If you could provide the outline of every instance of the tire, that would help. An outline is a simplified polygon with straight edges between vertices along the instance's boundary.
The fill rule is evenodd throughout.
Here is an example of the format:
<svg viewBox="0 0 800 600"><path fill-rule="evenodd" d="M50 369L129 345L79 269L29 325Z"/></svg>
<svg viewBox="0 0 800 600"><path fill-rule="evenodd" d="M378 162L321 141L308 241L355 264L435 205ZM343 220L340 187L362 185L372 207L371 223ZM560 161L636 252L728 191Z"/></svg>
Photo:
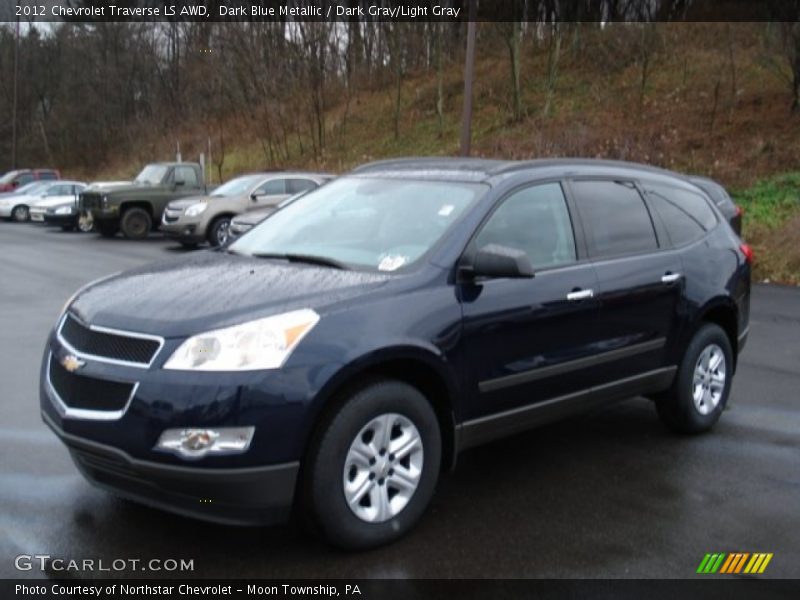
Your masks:
<svg viewBox="0 0 800 600"><path fill-rule="evenodd" d="M91 216L86 214L81 214L78 218L76 223L76 227L79 232L84 233L88 233L94 231L94 222Z"/></svg>
<svg viewBox="0 0 800 600"><path fill-rule="evenodd" d="M18 205L13 208L11 212L11 219L15 222L26 222L30 220L30 215L28 206L24 205Z"/></svg>
<svg viewBox="0 0 800 600"><path fill-rule="evenodd" d="M701 326L687 347L676 377L671 388L656 399L656 410L662 421L671 429L680 433L695 434L704 432L712 428L721 415L727 403L733 375L733 354L730 341L724 330L715 324L708 323Z"/></svg>
<svg viewBox="0 0 800 600"><path fill-rule="evenodd" d="M139 240L147 238L152 228L152 220L150 215L145 209L134 207L126 210L123 214L120 223L120 228L124 236L128 239L135 240Z"/></svg>
<svg viewBox="0 0 800 600"><path fill-rule="evenodd" d="M347 396L339 409L326 420L308 454L303 476L305 508L316 530L332 545L349 549L364 549L388 543L404 535L421 517L433 494L439 475L441 456L441 434L435 413L429 402L416 388L397 380L372 380ZM388 430L390 443L377 443ZM402 453L394 456L393 446Z"/></svg>
<svg viewBox="0 0 800 600"><path fill-rule="evenodd" d="M214 247L218 247L225 244L230 239L229 231L230 221L231 221L230 217L219 217L213 220L209 227L207 237L210 244Z"/></svg>
<svg viewBox="0 0 800 600"><path fill-rule="evenodd" d="M112 221L95 221L94 225L94 229L102 236L108 238L112 238L116 235L119 230L118 222Z"/></svg>

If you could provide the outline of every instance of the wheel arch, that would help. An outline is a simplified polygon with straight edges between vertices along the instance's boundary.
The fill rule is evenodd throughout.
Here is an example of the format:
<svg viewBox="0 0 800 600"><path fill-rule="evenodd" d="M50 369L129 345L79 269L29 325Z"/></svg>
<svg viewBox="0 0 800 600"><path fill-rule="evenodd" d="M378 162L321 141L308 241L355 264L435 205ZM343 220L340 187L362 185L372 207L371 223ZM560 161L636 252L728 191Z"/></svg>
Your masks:
<svg viewBox="0 0 800 600"><path fill-rule="evenodd" d="M120 203L120 212L119 210L120 219L126 211L132 208L140 208L145 210L149 215L152 221L154 217L153 212L153 207L151 203L147 201L141 200L125 200Z"/></svg>
<svg viewBox="0 0 800 600"><path fill-rule="evenodd" d="M394 347L372 352L348 364L331 377L317 396L312 418L313 424L307 437L303 454L304 458L322 433L322 426L345 400L347 396L374 379L392 379L404 382L418 389L431 404L437 417L442 438L442 472L454 468L457 453L456 424L454 400L457 394L455 382L447 372L441 356L427 349L416 347Z"/></svg>
<svg viewBox="0 0 800 600"><path fill-rule="evenodd" d="M738 357L738 310L734 301L729 298L719 298L710 302L699 311L697 320L693 329L695 332L704 323L712 323L717 325L725 331L729 340L733 354L734 370L736 369Z"/></svg>

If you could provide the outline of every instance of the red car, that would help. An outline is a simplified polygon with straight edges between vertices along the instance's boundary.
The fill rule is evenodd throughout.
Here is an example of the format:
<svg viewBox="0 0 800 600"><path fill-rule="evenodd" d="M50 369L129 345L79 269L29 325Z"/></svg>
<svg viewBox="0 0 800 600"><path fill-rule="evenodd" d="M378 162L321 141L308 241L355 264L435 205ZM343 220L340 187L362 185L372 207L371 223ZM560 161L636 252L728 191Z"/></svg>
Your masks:
<svg viewBox="0 0 800 600"><path fill-rule="evenodd" d="M56 180L60 179L60 171L53 169L22 169L10 171L0 178L0 192L5 192L12 191L18 187L37 180Z"/></svg>

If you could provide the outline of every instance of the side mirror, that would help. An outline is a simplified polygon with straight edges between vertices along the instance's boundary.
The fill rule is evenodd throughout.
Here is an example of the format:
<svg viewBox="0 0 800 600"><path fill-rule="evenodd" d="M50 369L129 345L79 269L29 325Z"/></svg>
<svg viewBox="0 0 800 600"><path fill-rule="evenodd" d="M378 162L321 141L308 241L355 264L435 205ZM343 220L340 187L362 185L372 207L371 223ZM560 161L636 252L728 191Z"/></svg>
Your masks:
<svg viewBox="0 0 800 600"><path fill-rule="evenodd" d="M531 278L535 275L533 268L526 254L520 250L495 244L490 244L480 249L475 255L471 267L472 277L501 278Z"/></svg>
<svg viewBox="0 0 800 600"><path fill-rule="evenodd" d="M263 193L255 193L255 192L250 195L252 201L257 201L265 197L267 195Z"/></svg>
<svg viewBox="0 0 800 600"><path fill-rule="evenodd" d="M175 187L185 186L185 181L181 180L175 180L173 184L174 186Z"/></svg>

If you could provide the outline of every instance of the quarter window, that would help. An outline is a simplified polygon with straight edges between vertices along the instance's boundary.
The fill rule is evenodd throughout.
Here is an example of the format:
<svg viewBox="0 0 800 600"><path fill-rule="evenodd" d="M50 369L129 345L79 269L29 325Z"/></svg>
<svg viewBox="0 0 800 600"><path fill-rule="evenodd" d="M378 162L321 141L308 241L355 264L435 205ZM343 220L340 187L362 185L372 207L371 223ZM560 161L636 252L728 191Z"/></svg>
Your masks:
<svg viewBox="0 0 800 600"><path fill-rule="evenodd" d="M651 184L647 186L647 192L652 204L664 223L673 245L678 246L686 244L698 239L715 226L717 222L716 216L705 198L693 192L669 186Z"/></svg>
<svg viewBox="0 0 800 600"><path fill-rule="evenodd" d="M288 179L286 182L286 194L295 194L307 191L317 187L317 183L312 180L306 179Z"/></svg>
<svg viewBox="0 0 800 600"><path fill-rule="evenodd" d="M534 268L541 269L570 263L576 260L575 244L570 218L561 186L557 182L529 187L516 192L509 196L493 214L475 239L474 249L477 250L491 244L495 244L516 249L525 252Z"/></svg>
<svg viewBox="0 0 800 600"><path fill-rule="evenodd" d="M585 232L589 255L595 258L604 258L653 251L659 247L650 215L638 191L631 182L581 180L572 182L572 187Z"/></svg>

